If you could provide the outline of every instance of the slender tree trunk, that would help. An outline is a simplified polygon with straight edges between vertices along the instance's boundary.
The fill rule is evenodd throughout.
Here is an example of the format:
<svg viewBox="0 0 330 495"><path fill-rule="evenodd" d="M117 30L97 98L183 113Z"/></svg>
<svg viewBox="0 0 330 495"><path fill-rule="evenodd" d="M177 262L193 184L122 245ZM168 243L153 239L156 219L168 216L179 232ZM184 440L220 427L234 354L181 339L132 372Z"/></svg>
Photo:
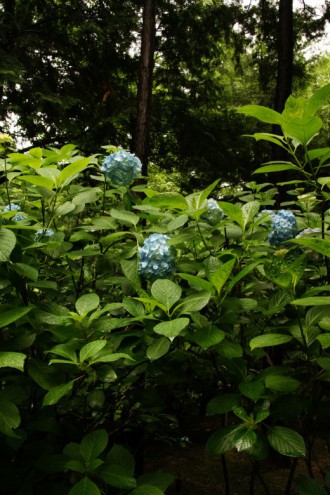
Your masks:
<svg viewBox="0 0 330 495"><path fill-rule="evenodd" d="M142 174L147 176L147 172L150 138L150 118L151 112L152 84L154 61L155 20L156 0L145 0L143 15L143 21L139 77L138 86L138 97L137 116L133 144L133 150L140 159L143 165Z"/></svg>
<svg viewBox="0 0 330 495"><path fill-rule="evenodd" d="M275 110L281 113L283 111L286 99L288 98L292 91L293 73L293 56L294 48L293 25L293 0L279 0L279 23L278 52L278 64L276 85L274 107Z"/></svg>
<svg viewBox="0 0 330 495"><path fill-rule="evenodd" d="M292 91L293 75L293 62L294 46L293 23L293 0L279 0L278 33L278 61L276 85L274 100L274 109L280 113L282 113L287 99L290 95ZM285 150L274 145L273 150L273 160L280 161L287 161L288 157ZM283 172L274 175L275 182L283 182L290 179L288 172ZM280 194L277 198L277 206L279 207L280 203L288 199L283 188L279 189ZM274 134L280 134L281 130L278 126L274 126L273 129Z"/></svg>

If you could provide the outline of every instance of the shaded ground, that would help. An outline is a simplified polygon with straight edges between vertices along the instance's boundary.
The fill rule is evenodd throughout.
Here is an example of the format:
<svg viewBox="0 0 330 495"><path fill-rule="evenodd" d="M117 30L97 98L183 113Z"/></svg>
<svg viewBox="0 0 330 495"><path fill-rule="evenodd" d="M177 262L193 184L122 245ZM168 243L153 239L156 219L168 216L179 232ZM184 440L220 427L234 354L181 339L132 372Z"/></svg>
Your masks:
<svg viewBox="0 0 330 495"><path fill-rule="evenodd" d="M172 473L180 480L177 485L168 490L168 495L226 495L224 478L221 459L207 456L204 451L205 442L210 433L204 430L197 435L193 433L190 437L191 442L186 448L178 445L170 446L159 442L148 446L146 450L146 471L155 471L159 470ZM260 474L262 479L267 486L268 490L264 487L260 479L255 478L254 495L284 495L291 466L293 460L284 456L260 464ZM252 464L246 455L236 452L231 452L225 455L229 477L230 489L230 495L249 495ZM330 470L330 455L326 443L318 442L313 450L312 469L316 479L323 482L323 472ZM305 459L299 459L295 472L295 478L302 474L309 475ZM296 494L295 482L293 484L289 494Z"/></svg>

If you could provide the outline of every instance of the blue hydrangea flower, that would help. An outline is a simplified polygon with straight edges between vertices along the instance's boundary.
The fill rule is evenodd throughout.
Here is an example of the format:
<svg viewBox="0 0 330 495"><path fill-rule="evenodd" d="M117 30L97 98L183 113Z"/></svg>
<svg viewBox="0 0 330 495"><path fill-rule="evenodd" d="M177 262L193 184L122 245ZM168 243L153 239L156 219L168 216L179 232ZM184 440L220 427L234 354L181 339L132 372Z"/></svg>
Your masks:
<svg viewBox="0 0 330 495"><path fill-rule="evenodd" d="M169 277L174 273L176 268L175 259L175 252L174 248L168 245L169 236L155 233L150 235L145 241L143 246L139 250L139 259L138 270L141 276L148 280L154 281L155 280Z"/></svg>
<svg viewBox="0 0 330 495"><path fill-rule="evenodd" d="M104 158L101 168L101 171L103 171L105 176L115 185L122 186L128 186L135 179L141 174L142 169L142 165L140 159L131 153L124 150L120 150Z"/></svg>
<svg viewBox="0 0 330 495"><path fill-rule="evenodd" d="M4 212L15 211L20 211L21 209L22 208L18 205L14 203L10 203L12 204L8 205L4 208ZM14 221L18 221L26 219L25 218L25 216L20 214L15 214L11 219Z"/></svg>
<svg viewBox="0 0 330 495"><path fill-rule="evenodd" d="M54 235L54 231L51 229L40 229L35 233L34 240L36 241L40 239L40 238L44 236L46 237L50 237Z"/></svg>
<svg viewBox="0 0 330 495"><path fill-rule="evenodd" d="M273 220L271 228L272 229L268 236L268 240L271 245L277 247L282 243L294 237L298 233L298 228L296 219L294 215L291 211L287 210L281 210L273 216Z"/></svg>
<svg viewBox="0 0 330 495"><path fill-rule="evenodd" d="M218 203L213 199L211 198L207 200L207 211L201 215L201 219L209 224L209 225L214 226L218 224L224 217L224 211L219 207Z"/></svg>

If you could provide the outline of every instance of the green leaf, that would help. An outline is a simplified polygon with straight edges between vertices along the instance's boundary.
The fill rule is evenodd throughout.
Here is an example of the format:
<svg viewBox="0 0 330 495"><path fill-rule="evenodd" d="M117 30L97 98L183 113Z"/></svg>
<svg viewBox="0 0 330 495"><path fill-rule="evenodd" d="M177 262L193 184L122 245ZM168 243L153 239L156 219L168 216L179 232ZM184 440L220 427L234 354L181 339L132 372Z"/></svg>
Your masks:
<svg viewBox="0 0 330 495"><path fill-rule="evenodd" d="M306 113L310 115L315 115L315 114L323 105L327 103L330 98L330 83L329 83L316 91L312 96L307 103L306 108Z"/></svg>
<svg viewBox="0 0 330 495"><path fill-rule="evenodd" d="M284 140L282 136L274 135L276 134L266 133L255 133L252 135L247 135L247 137L253 137L257 142L261 140L265 140L266 141L271 142L285 149L287 149L283 142Z"/></svg>
<svg viewBox="0 0 330 495"><path fill-rule="evenodd" d="M218 295L220 294L222 288L226 282L230 275L233 269L236 262L235 258L228 261L219 267L213 274L211 278L211 281L215 288L216 288Z"/></svg>
<svg viewBox="0 0 330 495"><path fill-rule="evenodd" d="M12 309L7 311L1 311L1 307L0 305L0 310L1 312L0 317L0 328L1 328L5 327L14 322L18 320L24 316L28 313L33 309L33 306L20 307L16 309Z"/></svg>
<svg viewBox="0 0 330 495"><path fill-rule="evenodd" d="M299 388L300 384L301 383L297 380L290 377L278 375L273 375L275 376L270 376L266 377L265 382L266 389L267 388L278 392L282 392L287 393L293 392Z"/></svg>
<svg viewBox="0 0 330 495"><path fill-rule="evenodd" d="M85 315L89 313L91 311L99 307L100 301L99 296L95 293L89 293L80 297L76 302L75 306L77 311L80 316Z"/></svg>
<svg viewBox="0 0 330 495"><path fill-rule="evenodd" d="M170 485L175 481L175 477L171 474L158 471L144 474L138 478L138 485L149 485L156 487L161 490L165 492Z"/></svg>
<svg viewBox="0 0 330 495"><path fill-rule="evenodd" d="M74 380L73 380L69 382L55 387L49 390L45 396L44 397L43 402L43 406L48 406L56 404L60 399L72 390L74 382Z"/></svg>
<svg viewBox="0 0 330 495"><path fill-rule="evenodd" d="M11 265L15 272L24 277L34 281L37 281L38 277L38 270L32 266L22 263L14 263Z"/></svg>
<svg viewBox="0 0 330 495"><path fill-rule="evenodd" d="M270 173L283 171L288 170L300 170L299 167L298 167L291 163L274 163L270 165L265 165L258 168L253 172L254 174L261 173Z"/></svg>
<svg viewBox="0 0 330 495"><path fill-rule="evenodd" d="M193 275L182 273L177 273L178 276L184 280L186 280L192 288L205 289L203 290L207 291L211 293L214 293L214 289L212 284L206 280L200 277Z"/></svg>
<svg viewBox="0 0 330 495"><path fill-rule="evenodd" d="M88 343L81 348L79 356L80 362L81 363L89 359L98 353L104 348L106 344L106 340L97 340Z"/></svg>
<svg viewBox="0 0 330 495"><path fill-rule="evenodd" d="M248 449L251 449L256 442L257 441L257 437L255 432L251 429L246 429L244 430L239 432L238 436L236 436L235 441L235 446L238 452L244 451Z"/></svg>
<svg viewBox="0 0 330 495"><path fill-rule="evenodd" d="M212 325L208 325L208 326L197 329L190 337L192 341L197 343L201 348L205 349L218 344L225 338L225 332Z"/></svg>
<svg viewBox="0 0 330 495"><path fill-rule="evenodd" d="M72 200L73 205L84 205L88 203L92 203L97 201L101 192L102 191L98 188L93 188L81 192L75 196Z"/></svg>
<svg viewBox="0 0 330 495"><path fill-rule="evenodd" d="M116 464L109 465L103 465L96 473L109 485L113 487L125 490L131 489L136 487L136 481L132 474L128 473L123 466Z"/></svg>
<svg viewBox="0 0 330 495"><path fill-rule="evenodd" d="M8 261L11 253L12 252L14 248L16 243L16 239L15 235L12 231L5 228L1 228L0 231L0 262L3 261Z"/></svg>
<svg viewBox="0 0 330 495"><path fill-rule="evenodd" d="M139 216L134 213L130 211L122 210L111 209L110 213L112 217L118 220L125 225L132 225L136 226L139 221Z"/></svg>
<svg viewBox="0 0 330 495"><path fill-rule="evenodd" d="M17 178L19 179L40 187L43 187L49 190L52 190L54 186L54 182L51 178L44 177L37 175L22 175Z"/></svg>
<svg viewBox="0 0 330 495"><path fill-rule="evenodd" d="M106 363L118 361L120 359L127 359L131 361L134 359L129 355L125 353L110 353L112 354L107 354L99 357L93 360L90 364L101 363Z"/></svg>
<svg viewBox="0 0 330 495"><path fill-rule="evenodd" d="M69 184L73 179L77 177L79 173L88 168L89 162L90 162L90 158L79 158L71 163L71 164L65 167L61 172L58 178L58 187L63 187Z"/></svg>
<svg viewBox="0 0 330 495"><path fill-rule="evenodd" d="M219 205L227 216L232 220L236 222L239 226L243 228L243 216L241 208L238 206L234 204L226 202L221 201L220 203L219 201Z"/></svg>
<svg viewBox="0 0 330 495"><path fill-rule="evenodd" d="M237 283L243 278L257 267L261 262L262 261L258 261L244 267L228 284L226 291L226 293L229 293L236 284Z"/></svg>
<svg viewBox="0 0 330 495"><path fill-rule="evenodd" d="M179 310L179 315L193 312L197 312L204 308L208 303L210 299L211 295L208 291L200 291L190 295L185 298L183 302L175 307L175 311Z"/></svg>
<svg viewBox="0 0 330 495"><path fill-rule="evenodd" d="M189 219L187 215L181 214L183 215L180 215L171 220L167 225L167 232L171 232L180 228L187 223Z"/></svg>
<svg viewBox="0 0 330 495"><path fill-rule="evenodd" d="M319 306L330 305L330 296L317 296L315 297L309 297L298 299L291 301L292 306L293 305L304 306Z"/></svg>
<svg viewBox="0 0 330 495"><path fill-rule="evenodd" d="M300 237L302 238L294 239L290 240L290 242L304 246L317 252L328 257L330 257L330 241L325 239L313 238L306 238Z"/></svg>
<svg viewBox="0 0 330 495"><path fill-rule="evenodd" d="M264 267L265 276L266 276L268 280L281 287L286 288L290 287L292 280L292 274L289 269L286 263L282 260L275 256L269 261L265 262Z"/></svg>
<svg viewBox="0 0 330 495"><path fill-rule="evenodd" d="M258 380L254 381L251 381L243 382L239 384L239 389L242 394L247 397L253 400L253 401L257 401L264 393L264 385L262 381L261 380L257 381Z"/></svg>
<svg viewBox="0 0 330 495"><path fill-rule="evenodd" d="M206 415L215 415L227 413L231 411L233 407L238 405L240 400L240 394L236 393L224 393L217 396L210 400L206 408Z"/></svg>
<svg viewBox="0 0 330 495"><path fill-rule="evenodd" d="M155 340L152 344L148 346L146 354L147 354L148 360L149 358L151 362L158 359L165 355L169 351L170 347L170 342L167 337L162 337L160 338Z"/></svg>
<svg viewBox="0 0 330 495"><path fill-rule="evenodd" d="M68 495L101 495L101 493L99 489L96 484L86 477L84 477L77 483L72 487Z"/></svg>
<svg viewBox="0 0 330 495"><path fill-rule="evenodd" d="M20 424L20 416L19 411L16 405L10 401L4 400L0 400L0 431L8 436L16 436L12 429L16 429Z"/></svg>
<svg viewBox="0 0 330 495"><path fill-rule="evenodd" d="M241 107L236 111L245 115L254 117L263 122L271 124L276 124L280 125L282 121L282 117L281 114L269 108L263 106L255 105L246 105Z"/></svg>
<svg viewBox="0 0 330 495"><path fill-rule="evenodd" d="M171 340L178 336L188 325L190 321L188 318L179 318L174 320L168 321L164 321L156 325L153 329L154 332L158 334L163 335Z"/></svg>
<svg viewBox="0 0 330 495"><path fill-rule="evenodd" d="M81 442L80 448L79 450L80 454L87 464L93 459L97 458L105 449L108 443L108 434L104 429L100 429L92 432L84 436Z"/></svg>
<svg viewBox="0 0 330 495"><path fill-rule="evenodd" d="M160 193L155 195L150 198L150 205L158 207L164 207L174 209L184 210L188 208L188 204L185 198L179 193L166 192L164 193Z"/></svg>
<svg viewBox="0 0 330 495"><path fill-rule="evenodd" d="M132 258L134 259L121 259L120 264L123 272L126 277L132 285L138 292L141 287L141 284L138 272L138 261L136 257Z"/></svg>
<svg viewBox="0 0 330 495"><path fill-rule="evenodd" d="M306 146L312 138L318 133L321 128L323 124L322 120L318 117L314 116L306 116L299 118L291 118L286 122L282 122L282 130L285 135L298 141L301 145Z"/></svg>
<svg viewBox="0 0 330 495"><path fill-rule="evenodd" d="M317 336L317 340L320 342L322 349L326 349L326 348L330 347L330 333L326 333L328 334L322 334Z"/></svg>
<svg viewBox="0 0 330 495"><path fill-rule="evenodd" d="M15 368L16 369L23 372L24 370L24 364L26 357L26 355L21 353L15 352L0 352L0 368L5 367Z"/></svg>
<svg viewBox="0 0 330 495"><path fill-rule="evenodd" d="M241 425L239 426L235 426L223 427L221 428L211 435L206 444L205 448L207 455L212 456L219 456L235 448L237 433L243 430Z"/></svg>
<svg viewBox="0 0 330 495"><path fill-rule="evenodd" d="M180 299L182 292L181 287L177 284L169 280L165 279L157 279L152 285L151 289L151 293L155 300L161 304L165 307L168 312L172 306Z"/></svg>
<svg viewBox="0 0 330 495"><path fill-rule="evenodd" d="M260 205L258 201L251 201L249 202L244 204L241 211L242 211L243 222L242 227L244 231L248 223L252 221L253 219L257 214L259 210Z"/></svg>
<svg viewBox="0 0 330 495"><path fill-rule="evenodd" d="M267 430L267 437L268 441L272 448L281 454L292 457L305 457L305 448L304 439L295 431L289 428L279 426L275 426L271 427Z"/></svg>
<svg viewBox="0 0 330 495"><path fill-rule="evenodd" d="M133 456L130 451L121 445L115 444L108 453L106 457L105 464L109 465L110 464L116 464L122 466L126 472L133 476L135 468L135 461Z"/></svg>
<svg viewBox="0 0 330 495"><path fill-rule="evenodd" d="M274 346L284 344L291 341L292 340L292 336L281 334L275 333L271 333L273 334L266 334L258 336L250 340L250 346L251 350L253 350L259 348Z"/></svg>

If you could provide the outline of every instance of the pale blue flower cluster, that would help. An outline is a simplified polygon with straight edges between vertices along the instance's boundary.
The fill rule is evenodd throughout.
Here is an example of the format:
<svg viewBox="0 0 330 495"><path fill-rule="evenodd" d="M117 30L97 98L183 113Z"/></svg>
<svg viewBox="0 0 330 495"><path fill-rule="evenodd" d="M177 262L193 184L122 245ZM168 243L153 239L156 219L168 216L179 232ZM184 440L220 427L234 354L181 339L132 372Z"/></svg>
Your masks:
<svg viewBox="0 0 330 495"><path fill-rule="evenodd" d="M207 200L207 211L201 215L201 219L210 225L213 226L217 225L224 217L224 211L219 207L218 203L213 199L211 198Z"/></svg>
<svg viewBox="0 0 330 495"><path fill-rule="evenodd" d="M4 212L15 211L20 211L21 209L22 208L18 205L14 203L10 203L12 204L8 205L4 208ZM20 214L15 214L12 218L13 221L17 221L24 220L25 218L25 216Z"/></svg>
<svg viewBox="0 0 330 495"><path fill-rule="evenodd" d="M139 261L138 268L139 274L148 280L155 281L153 280L166 278L170 276L174 273L176 268L175 259L175 251L173 247L169 246L168 241L170 239L168 235L154 233L150 235L145 241L143 246L139 250Z"/></svg>
<svg viewBox="0 0 330 495"><path fill-rule="evenodd" d="M141 174L142 169L142 165L140 159L133 154L124 150L120 150L104 158L101 168L101 170L107 178L109 178L112 184L120 186L128 186L135 179Z"/></svg>
<svg viewBox="0 0 330 495"><path fill-rule="evenodd" d="M280 210L277 214L273 215L271 229L272 229L268 236L268 240L271 245L276 247L289 239L294 238L298 231L297 221L294 215L291 211L287 210Z"/></svg>
<svg viewBox="0 0 330 495"><path fill-rule="evenodd" d="M40 239L40 238L45 236L46 237L50 237L54 235L54 231L51 229L40 229L35 233L34 240L36 241Z"/></svg>

